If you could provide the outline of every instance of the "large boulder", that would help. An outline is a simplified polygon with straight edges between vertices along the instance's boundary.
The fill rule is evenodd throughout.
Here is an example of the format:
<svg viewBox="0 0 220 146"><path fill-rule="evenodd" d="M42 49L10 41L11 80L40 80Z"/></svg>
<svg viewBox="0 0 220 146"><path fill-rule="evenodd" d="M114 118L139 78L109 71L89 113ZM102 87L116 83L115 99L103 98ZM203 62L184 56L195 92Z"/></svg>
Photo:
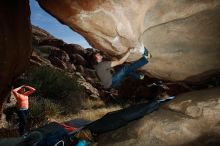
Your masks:
<svg viewBox="0 0 220 146"><path fill-rule="evenodd" d="M55 39L47 38L49 39L43 39L39 41L39 45L42 46L48 45L51 46L58 47L59 49L59 47L64 45L65 44L63 40L57 39L53 38Z"/></svg>
<svg viewBox="0 0 220 146"><path fill-rule="evenodd" d="M62 46L60 46L60 50L61 49L67 52L69 55L74 54L78 54L82 56L84 56L86 51L84 48L77 44L65 44Z"/></svg>
<svg viewBox="0 0 220 146"><path fill-rule="evenodd" d="M138 146L165 146L198 145L203 146L216 145L220 144L220 125L219 127L220 119L220 88L214 88L208 90L189 92L178 96L173 100L162 107L158 110L146 116L139 120L134 121L123 127L115 131L110 132L100 135L99 140L99 146L123 146L127 145Z"/></svg>
<svg viewBox="0 0 220 146"><path fill-rule="evenodd" d="M47 39L54 39L56 38L49 33L43 29L39 27L32 25L32 36L34 36L40 40Z"/></svg>
<svg viewBox="0 0 220 146"><path fill-rule="evenodd" d="M6 96L9 92L11 88L11 83L15 80L17 76L21 74L28 65L29 59L31 55L32 51L31 42L31 33L30 16L29 1L25 0L13 0L15 1L2 0L0 3L0 59L0 111L0 115L2 112L2 105L4 101Z"/></svg>
<svg viewBox="0 0 220 146"><path fill-rule="evenodd" d="M66 62L70 61L70 57L69 56L66 52L55 47L51 47L50 49L50 53L48 57L49 58L51 58L56 57L65 62Z"/></svg>
<svg viewBox="0 0 220 146"><path fill-rule="evenodd" d="M31 58L30 59L31 65L43 66L42 65L53 67L52 66L52 65L50 61L40 56L38 53L34 52L33 51Z"/></svg>
<svg viewBox="0 0 220 146"><path fill-rule="evenodd" d="M71 54L70 57L71 63L73 63L77 65L81 65L86 66L84 65L88 64L86 60L79 54Z"/></svg>
<svg viewBox="0 0 220 146"><path fill-rule="evenodd" d="M113 56L118 55L122 55L131 47L143 48L143 45L147 47L152 52L153 58L150 63L142 68L151 76L167 80L197 82L202 80L210 76L220 72L220 61L218 56L220 55L220 37L219 33L220 29L220 19L218 19L220 14L220 0L199 0L183 0L179 1L175 0L164 1L158 0L119 0L115 1L95 0L92 1L88 0L52 0L37 0L43 8L54 16L60 21L81 34L82 34L93 47L101 50ZM140 57L140 53L135 53L130 56L130 61L138 59Z"/></svg>
<svg viewBox="0 0 220 146"><path fill-rule="evenodd" d="M55 39L54 36L53 36L44 30L36 26L32 25L32 43L34 46L39 45L40 41L43 40L51 39Z"/></svg>

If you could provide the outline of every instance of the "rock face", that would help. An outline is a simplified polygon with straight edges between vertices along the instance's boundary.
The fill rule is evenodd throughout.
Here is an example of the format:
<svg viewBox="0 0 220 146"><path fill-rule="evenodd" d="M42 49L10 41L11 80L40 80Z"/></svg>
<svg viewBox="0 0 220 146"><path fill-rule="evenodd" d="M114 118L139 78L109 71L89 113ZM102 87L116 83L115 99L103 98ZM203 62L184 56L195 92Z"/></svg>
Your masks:
<svg viewBox="0 0 220 146"><path fill-rule="evenodd" d="M32 35L33 33L32 37L32 41L33 45L38 45L39 42L40 44L40 40L44 40L51 39L51 40L55 38L54 37L44 30L36 26L32 25Z"/></svg>
<svg viewBox="0 0 220 146"><path fill-rule="evenodd" d="M28 65L30 55L32 51L31 46L31 35L30 18L29 20L30 15L29 2L26 0L18 0L12 1L4 0L0 2L0 20L1 18L0 27L0 69L0 105L0 109L2 109L2 105L6 96L10 90L12 80L15 80L18 75L21 74Z"/></svg>
<svg viewBox="0 0 220 146"><path fill-rule="evenodd" d="M152 52L153 58L150 63L142 68L149 74L155 77L167 80L178 81L188 81L192 82L202 80L209 76L220 72L220 61L218 56L220 55L220 37L219 33L220 29L220 19L218 19L220 14L220 0L202 0L198 1L194 0L191 1L185 0L178 1L174 0L167 1L155 0L123 0L113 1L95 0L91 1L87 0L56 0L52 1L46 0L38 0L41 6L59 20L84 36L92 46L105 52L106 52L112 56L117 55L122 55L127 51L129 47L139 47L145 45ZM130 60L135 60L140 56L139 52L134 54L130 56Z"/></svg>
<svg viewBox="0 0 220 146"><path fill-rule="evenodd" d="M127 145L138 146L165 146L196 145L200 144L200 146L211 145L215 145L220 144L220 125L219 127L220 119L220 113L218 112L220 109L220 88L206 90L190 92L178 96L172 101L159 109L159 110L147 115L141 119L130 123L126 126L119 129L115 131L103 134L99 138L99 145L108 146L123 146Z"/></svg>
<svg viewBox="0 0 220 146"><path fill-rule="evenodd" d="M34 50L31 57L31 60L30 60L33 65L38 65L36 66L44 65L52 67L53 66L66 71L72 72L77 71L84 70L85 66L87 68L92 68L91 64L89 64L90 59L93 52L97 50L93 49L86 49L76 44L68 44L66 43L62 40L56 38L46 31L38 27L32 25L32 41ZM78 68L82 68L79 70L77 70L77 66L81 66Z"/></svg>

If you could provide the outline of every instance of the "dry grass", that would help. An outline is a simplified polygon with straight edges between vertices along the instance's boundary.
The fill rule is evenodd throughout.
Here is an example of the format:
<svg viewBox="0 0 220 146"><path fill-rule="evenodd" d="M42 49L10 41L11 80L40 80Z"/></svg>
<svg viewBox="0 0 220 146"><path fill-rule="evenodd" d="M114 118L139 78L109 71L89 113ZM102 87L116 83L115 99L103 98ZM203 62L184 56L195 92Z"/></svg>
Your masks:
<svg viewBox="0 0 220 146"><path fill-rule="evenodd" d="M77 113L70 116L72 117L64 120L77 119L78 118L83 119L85 119L93 121L100 118L106 114L106 113L121 109L121 107L117 105L117 106L106 107L105 103L101 100L93 100L89 98L84 98L80 99L83 101L81 101L82 105L82 109Z"/></svg>
<svg viewBox="0 0 220 146"><path fill-rule="evenodd" d="M96 109L88 110L83 110L74 116L76 116L76 118L80 118L89 120L93 121L98 119L105 115L106 113L114 111L121 109L119 106L115 106L106 108L105 107Z"/></svg>
<svg viewBox="0 0 220 146"><path fill-rule="evenodd" d="M67 121L74 119L84 119L92 121L96 120L100 118L106 114L106 113L121 109L121 107L117 106L113 106L111 107L102 107L94 109L84 109L79 112L76 114L71 114L64 116L57 116L52 119L52 121L60 122Z"/></svg>
<svg viewBox="0 0 220 146"><path fill-rule="evenodd" d="M81 106L85 109L94 109L98 108L105 107L105 103L101 100L97 100L91 99L87 97L83 97L85 98L81 98L81 102L83 104Z"/></svg>
<svg viewBox="0 0 220 146"><path fill-rule="evenodd" d="M90 99L87 97L82 97L80 103L74 102L74 100L72 99L69 105L76 106L81 106L81 108L80 110L79 108L77 113L72 112L69 112L69 114L62 115L56 114L56 116L52 116L55 114L46 115L47 118L48 116L48 122L46 117L43 121L42 119L38 121L37 122L38 118L36 117L35 121L33 121L29 120L30 128L36 128L41 126L49 122L56 122L60 123L65 121L69 121L75 119L83 119L91 121L94 121L100 118L106 114L106 113L114 111L121 109L121 107L117 105L117 106L106 107L106 106L102 100L98 100ZM14 129L9 128L1 129L0 130L0 137L11 137L18 136L18 127ZM39 106L35 108L37 108L41 109L39 104ZM31 117L31 115L28 116ZM32 123L35 122L35 124ZM72 101L72 105L71 103Z"/></svg>

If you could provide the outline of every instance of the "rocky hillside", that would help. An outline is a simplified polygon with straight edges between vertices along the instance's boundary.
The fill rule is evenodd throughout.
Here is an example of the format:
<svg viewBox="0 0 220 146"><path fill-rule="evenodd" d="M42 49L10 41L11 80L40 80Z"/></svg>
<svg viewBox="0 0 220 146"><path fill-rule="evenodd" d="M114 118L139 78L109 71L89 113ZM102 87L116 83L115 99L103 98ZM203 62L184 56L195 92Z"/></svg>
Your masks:
<svg viewBox="0 0 220 146"><path fill-rule="evenodd" d="M76 74L80 77L82 81L81 84L86 90L90 95L91 97L98 98L102 92L102 88L93 68L90 63L91 58L91 54L96 51L98 51L92 48L86 48L86 49L77 44L68 44L61 40L54 37L50 34L44 30L38 27L34 26L32 26L32 38L33 46L34 50L30 59L31 65L42 66L48 66L55 69L62 70L71 74ZM93 87L95 87L99 88L99 92L96 88Z"/></svg>

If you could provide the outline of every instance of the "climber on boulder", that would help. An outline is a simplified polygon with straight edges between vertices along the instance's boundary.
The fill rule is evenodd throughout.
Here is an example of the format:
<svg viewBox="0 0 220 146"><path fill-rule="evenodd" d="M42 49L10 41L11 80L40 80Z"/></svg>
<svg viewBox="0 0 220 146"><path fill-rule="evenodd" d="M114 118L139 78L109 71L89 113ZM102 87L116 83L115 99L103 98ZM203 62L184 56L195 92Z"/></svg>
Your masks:
<svg viewBox="0 0 220 146"><path fill-rule="evenodd" d="M96 73L99 78L101 82L105 89L106 88L115 87L119 86L126 76L131 75L135 80L144 78L144 75L139 74L135 72L137 69L148 63L148 61L151 57L151 55L146 48L144 48L144 52L142 57L138 60L128 65L123 66L120 70L113 74L111 72L111 68L122 64L126 61L132 51L134 51L134 49L130 49L120 60L110 61L103 61L103 57L100 53L96 53L98 52L92 54L93 66L96 71Z"/></svg>

